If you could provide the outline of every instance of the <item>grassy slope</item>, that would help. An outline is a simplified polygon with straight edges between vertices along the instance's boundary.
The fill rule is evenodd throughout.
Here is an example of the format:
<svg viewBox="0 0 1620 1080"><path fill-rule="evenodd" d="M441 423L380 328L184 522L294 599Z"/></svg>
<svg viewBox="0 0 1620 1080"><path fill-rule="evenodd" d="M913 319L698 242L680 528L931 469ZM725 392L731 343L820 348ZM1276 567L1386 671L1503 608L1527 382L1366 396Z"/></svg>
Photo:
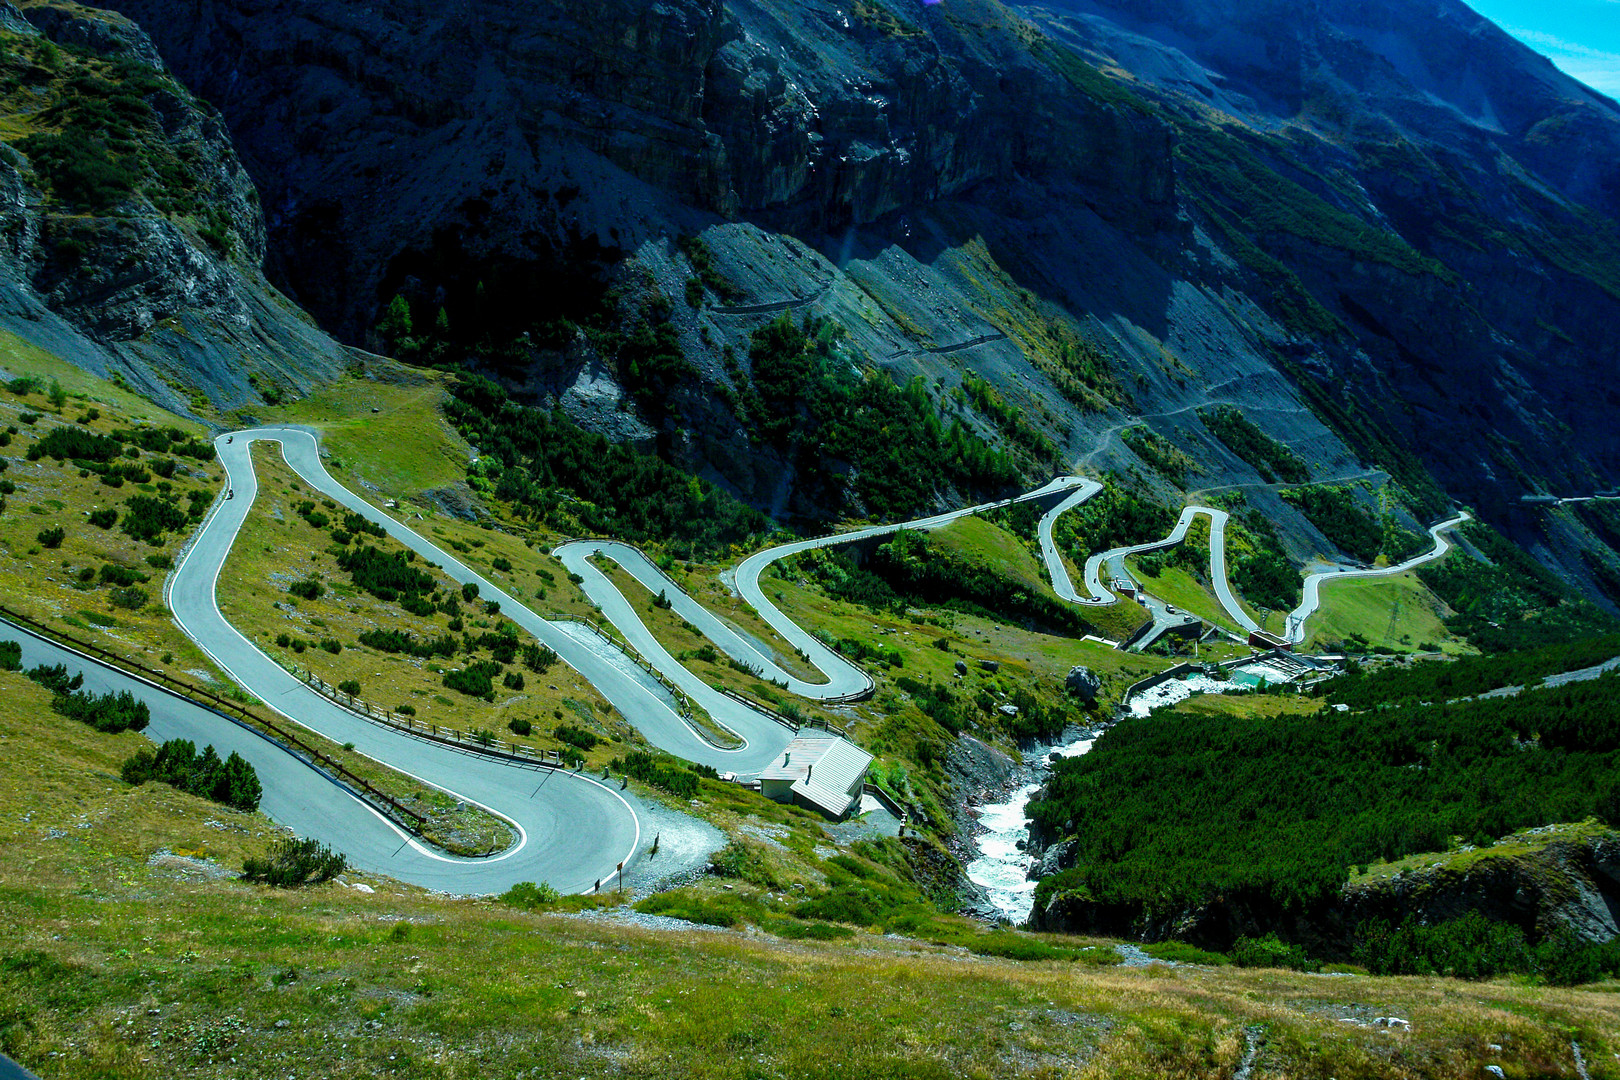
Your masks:
<svg viewBox="0 0 1620 1080"><path fill-rule="evenodd" d="M1310 639L1307 647L1313 650L1327 649L1352 634L1359 634L1374 646L1382 645L1399 650L1413 650L1425 643L1438 644L1445 653L1454 654L1473 651L1447 630L1442 618L1450 610L1421 583L1415 572L1410 572L1387 578L1338 581L1322 588L1322 608L1309 622Z"/></svg>
<svg viewBox="0 0 1620 1080"><path fill-rule="evenodd" d="M1571 1036L1581 1041L1593 1077L1613 1077L1620 997L1601 988L1568 991L1427 979L1323 979L1285 973L1193 968L1101 969L1060 962L1014 963L864 933L840 944L795 944L764 937L691 930L671 934L516 912L489 903L429 895L370 876L371 896L333 885L289 893L208 878L199 865L151 858L159 849L232 863L267 844L276 831L260 816L235 814L157 785L131 790L109 775L140 737L101 735L50 714L40 690L0 674L0 737L7 751L0 776L0 921L0 1047L46 1078L305 1075L477 1078L603 1075L724 1077L853 1076L989 1077L1010 1075L1199 1077L1230 1074L1242 1054L1245 1025L1262 1033L1255 1076L1468 1076L1499 1060L1514 1076L1569 1073ZM1340 1016L1410 1018L1411 1033L1341 1024Z"/></svg>
<svg viewBox="0 0 1620 1080"><path fill-rule="evenodd" d="M464 482L471 449L451 428L438 408L446 393L444 375L380 360L369 360L359 368L364 376L349 375L291 404L267 412L267 421L309 426L319 432L323 446L338 463L334 471L352 485L356 479L372 484L378 502Z"/></svg>
<svg viewBox="0 0 1620 1080"><path fill-rule="evenodd" d="M147 564L148 555L177 558L191 527L169 534L156 546L130 538L117 528L102 530L85 521L90 510L121 506L131 495L156 493L155 483L108 488L94 475L82 478L71 462L25 461L27 446L52 428L98 409L101 418L80 427L102 434L141 422L173 427L203 437L203 429L111 384L92 376L0 331L0 366L10 375L58 381L70 398L57 416L43 392L20 396L0 387L0 427L17 426L20 432L0 454L11 465L2 476L17 486L0 517L0 603L146 663L201 682L224 686L230 681L175 627L161 603L165 571ZM142 610L115 609L108 603L109 588L75 589L69 581L74 572L110 563L130 567L151 577L142 587L152 598ZM224 486L221 466L183 459L171 483L178 494L201 489L212 497ZM68 534L59 549L43 550L36 537L43 528L60 525ZM33 426L20 424L19 415L26 410L42 415Z"/></svg>
<svg viewBox="0 0 1620 1080"><path fill-rule="evenodd" d="M313 527L293 511L294 503L310 497L273 446L259 445L252 452L262 488L222 572L218 585L221 610L240 631L288 666L302 672L313 670L331 686L351 677L361 683L361 696L381 706L412 704L419 719L464 730L487 728L505 738L555 750L560 744L548 734L563 717L575 724L609 716L602 697L572 669L558 663L542 676L512 664L526 679L523 691L508 691L498 683L494 704L444 689L440 672L461 666L465 657L425 660L382 652L357 644L359 633L375 628L404 630L423 640L447 633L447 616L416 617L355 588L327 549L332 545L330 531ZM336 656L313 646L300 653L275 644L281 632L312 643L331 636L341 642L344 650ZM315 601L295 599L286 592L288 583L313 577L325 582L327 593ZM496 624L477 603L463 604L465 631L476 635ZM513 737L506 724L513 718L529 719L537 729L536 738ZM478 568L517 591L514 581L524 570L514 562L512 573L501 575L485 564ZM464 558L472 564L489 563L490 543ZM400 549L393 541L366 536L363 542L387 550ZM440 575L444 590L459 593L459 587ZM542 557L518 544L517 549L534 561Z"/></svg>
<svg viewBox="0 0 1620 1080"><path fill-rule="evenodd" d="M1460 872L1480 863L1497 859L1514 858L1539 852L1554 841L1579 841L1592 837L1611 834L1615 831L1591 819L1581 823L1566 823L1543 826L1541 831L1522 830L1487 847L1460 846L1452 851L1419 853L1391 862L1373 864L1364 871L1353 873L1347 884L1353 886L1392 878L1403 872L1420 872L1432 869Z"/></svg>

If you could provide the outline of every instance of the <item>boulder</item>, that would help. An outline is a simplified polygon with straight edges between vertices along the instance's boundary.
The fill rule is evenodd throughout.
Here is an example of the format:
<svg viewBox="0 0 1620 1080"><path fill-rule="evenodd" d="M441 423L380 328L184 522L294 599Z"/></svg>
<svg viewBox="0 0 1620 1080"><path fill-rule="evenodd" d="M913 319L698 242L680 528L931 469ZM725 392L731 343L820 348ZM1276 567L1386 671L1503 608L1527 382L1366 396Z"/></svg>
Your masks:
<svg viewBox="0 0 1620 1080"><path fill-rule="evenodd" d="M1078 840L1071 838L1052 845L1046 849L1033 876L1037 879L1046 877L1074 866L1078 844Z"/></svg>
<svg viewBox="0 0 1620 1080"><path fill-rule="evenodd" d="M1065 683L1067 692L1087 703L1094 702L1101 685L1101 678L1088 667L1078 665L1071 668Z"/></svg>

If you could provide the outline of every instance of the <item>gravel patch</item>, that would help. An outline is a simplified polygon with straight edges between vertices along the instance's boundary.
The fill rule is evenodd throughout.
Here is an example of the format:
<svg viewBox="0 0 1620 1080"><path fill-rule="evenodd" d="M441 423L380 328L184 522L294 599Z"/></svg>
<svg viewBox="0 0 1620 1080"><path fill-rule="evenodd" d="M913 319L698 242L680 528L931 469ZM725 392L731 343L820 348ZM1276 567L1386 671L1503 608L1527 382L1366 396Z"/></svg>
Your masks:
<svg viewBox="0 0 1620 1080"><path fill-rule="evenodd" d="M720 830L692 816L672 809L651 799L633 796L632 792L622 791L640 819L641 829L640 843L624 874L624 885L635 901L656 892L688 884L705 874L709 855L725 846L728 838Z"/></svg>
<svg viewBox="0 0 1620 1080"><path fill-rule="evenodd" d="M558 913L558 917L592 922L634 926L645 929L668 932L690 933L695 930L703 930L716 933L739 934L737 931L719 927L705 926L666 916L643 914L628 905L613 908L589 910L575 913Z"/></svg>

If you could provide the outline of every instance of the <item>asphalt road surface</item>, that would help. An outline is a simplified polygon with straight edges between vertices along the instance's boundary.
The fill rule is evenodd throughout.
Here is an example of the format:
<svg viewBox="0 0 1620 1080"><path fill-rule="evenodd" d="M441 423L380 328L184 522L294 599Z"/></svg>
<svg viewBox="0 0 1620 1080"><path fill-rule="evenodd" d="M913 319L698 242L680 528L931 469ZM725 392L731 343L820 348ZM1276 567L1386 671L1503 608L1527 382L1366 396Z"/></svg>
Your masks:
<svg viewBox="0 0 1620 1080"><path fill-rule="evenodd" d="M371 811L325 821L330 806L344 802L309 778L310 769L279 769L265 778L265 811L281 824L332 843L356 865L428 887L453 892L493 892L519 881L545 881L562 891L586 891L634 854L640 839L639 822L629 800L613 787L570 772L523 768L422 740L363 719L314 692L241 635L218 611L214 592L218 574L257 493L257 479L251 467L250 443L260 438L282 441L289 463L310 486L412 541L422 556L459 568L458 564L333 481L320 464L314 437L304 430L274 429L238 433L215 441L235 497L219 501L172 580L169 601L179 626L243 687L290 720L446 792L494 812L517 826L520 841L505 853L483 860L449 858L406 836ZM480 580L482 595L498 599L521 625L522 606L462 567L457 580ZM212 718L220 736L204 737L223 751L227 720ZM276 760L261 747L253 763ZM547 626L559 643L579 647ZM287 802L278 790L291 784ZM154 718L154 737L162 730Z"/></svg>
<svg viewBox="0 0 1620 1080"><path fill-rule="evenodd" d="M98 694L126 690L150 707L151 723L144 733L157 742L187 738L199 749L211 743L222 758L236 751L253 765L264 788L260 808L276 822L343 852L354 866L441 891L472 893L500 892L519 881L545 881L562 891L586 891L629 855L639 840L635 813L617 791L571 773L517 768L397 733L360 719L313 693L284 671L287 685L255 688L284 715L339 742L354 740L357 752L388 762L460 797L487 807L517 827L519 841L505 852L483 860L450 857L419 843L329 775L254 730L148 682L5 623L0 635L20 642L25 667L59 663L84 674L84 690Z"/></svg>

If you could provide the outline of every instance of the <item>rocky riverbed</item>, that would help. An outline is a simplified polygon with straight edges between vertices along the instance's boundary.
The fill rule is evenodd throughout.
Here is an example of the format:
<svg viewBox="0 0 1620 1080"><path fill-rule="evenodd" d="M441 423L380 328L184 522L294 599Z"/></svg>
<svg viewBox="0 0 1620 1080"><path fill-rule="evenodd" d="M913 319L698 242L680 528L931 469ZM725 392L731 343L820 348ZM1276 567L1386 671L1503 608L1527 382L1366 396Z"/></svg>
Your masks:
<svg viewBox="0 0 1620 1080"><path fill-rule="evenodd" d="M1036 880L1030 876L1038 860L1028 851L1029 833L1026 806L1049 777L1051 756L1076 757L1090 750L1100 728L1069 728L1058 742L1034 746L1020 763L974 740L961 740L977 744L953 755L953 775L964 798L958 817L959 855L966 868L966 882L963 887L965 911L987 918L1021 923L1029 917ZM964 789L963 779L972 785Z"/></svg>

